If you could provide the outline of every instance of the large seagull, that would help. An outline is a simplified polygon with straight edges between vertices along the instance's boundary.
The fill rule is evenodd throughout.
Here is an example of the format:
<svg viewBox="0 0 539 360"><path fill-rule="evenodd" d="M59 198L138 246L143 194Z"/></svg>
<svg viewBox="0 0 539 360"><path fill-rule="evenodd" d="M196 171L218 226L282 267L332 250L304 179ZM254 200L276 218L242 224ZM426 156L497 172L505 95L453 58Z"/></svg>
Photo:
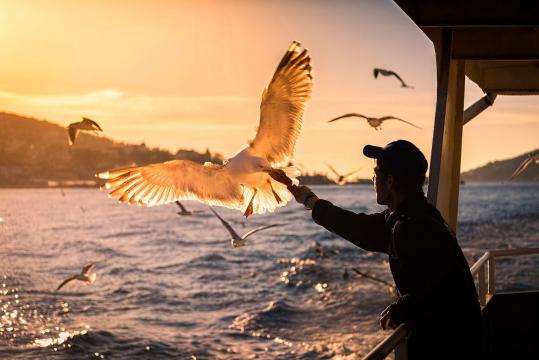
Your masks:
<svg viewBox="0 0 539 360"><path fill-rule="evenodd" d="M260 122L255 138L244 149L221 165L207 162L203 165L187 160L176 160L143 166L106 171L95 175L107 180L104 187L110 190L109 195L119 197L119 202L151 206L159 205L181 200L196 200L213 206L217 205L242 211L245 216L264 213L285 205L291 199L291 195L284 184L274 180L271 175L278 172L296 180L300 172L293 166L287 166L292 158L295 144L301 130L304 107L312 92L312 81L310 59L306 49L302 49L299 42L293 41L279 64L269 84L263 91L260 109Z"/></svg>

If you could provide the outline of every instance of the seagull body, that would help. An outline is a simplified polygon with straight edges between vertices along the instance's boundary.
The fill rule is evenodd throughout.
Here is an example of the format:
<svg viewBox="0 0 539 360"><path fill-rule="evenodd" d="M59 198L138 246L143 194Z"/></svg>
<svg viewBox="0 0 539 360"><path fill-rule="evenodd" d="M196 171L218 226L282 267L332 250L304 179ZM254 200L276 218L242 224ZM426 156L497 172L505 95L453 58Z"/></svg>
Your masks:
<svg viewBox="0 0 539 360"><path fill-rule="evenodd" d="M74 280L78 280L86 283L87 284L91 284L95 281L96 277L96 273L90 273L93 268L94 268L96 263L94 262L90 262L85 265L82 269L81 273L73 276L65 280L58 286L57 291L58 291L63 287L70 282Z"/></svg>
<svg viewBox="0 0 539 360"><path fill-rule="evenodd" d="M539 156L538 152L532 152L534 153L529 153L527 156L509 178L507 181L509 181L521 174L524 170L532 164L535 163L539 163Z"/></svg>
<svg viewBox="0 0 539 360"><path fill-rule="evenodd" d="M69 145L73 145L80 131L90 131L96 134L103 131L101 127L94 121L90 119L83 117L83 120L80 122L76 122L71 124L67 127L68 133Z"/></svg>
<svg viewBox="0 0 539 360"><path fill-rule="evenodd" d="M330 164L326 164L326 165L337 177L336 183L339 185L343 185L347 183L347 178L359 171L362 168L359 168L353 171L346 174L342 175L335 170Z"/></svg>
<svg viewBox="0 0 539 360"><path fill-rule="evenodd" d="M375 78L377 78L379 74L385 76L395 76L401 83L401 87L413 89L414 88L408 85L407 85L399 75L393 71L379 68L374 68L373 73Z"/></svg>
<svg viewBox="0 0 539 360"><path fill-rule="evenodd" d="M284 171L288 177L295 178L300 172L294 167L286 166L292 158L295 144L301 130L304 107L311 94L312 82L310 59L305 49L301 49L299 42L293 42L279 64L269 85L263 91L260 109L260 122L256 136L247 147L221 165L208 162L202 165L186 160L174 160L168 162L108 171L97 174L99 178L106 179L105 188L110 190L109 195L118 197L120 202L135 203L141 205L152 206L169 203L178 200L198 200L211 206L215 205L240 210L247 216L256 213L261 214L285 205L291 198L286 186L273 179L271 175L274 171Z"/></svg>
<svg viewBox="0 0 539 360"><path fill-rule="evenodd" d="M235 248L245 246L246 240L247 238L255 233L263 230L282 225L280 224L274 224L258 227L240 236L232 227L229 223L220 216L214 209L210 207L210 209L214 214L218 218L229 233L231 237L231 245Z"/></svg>
<svg viewBox="0 0 539 360"><path fill-rule="evenodd" d="M421 128L408 121L392 116L384 116L379 118L373 117L369 117L361 114L355 113L348 113L332 119L327 122L333 122L340 119L351 117L358 117L367 120L368 124L376 130L381 130L381 126L384 121L389 120L396 120L401 121L414 127L421 129Z"/></svg>

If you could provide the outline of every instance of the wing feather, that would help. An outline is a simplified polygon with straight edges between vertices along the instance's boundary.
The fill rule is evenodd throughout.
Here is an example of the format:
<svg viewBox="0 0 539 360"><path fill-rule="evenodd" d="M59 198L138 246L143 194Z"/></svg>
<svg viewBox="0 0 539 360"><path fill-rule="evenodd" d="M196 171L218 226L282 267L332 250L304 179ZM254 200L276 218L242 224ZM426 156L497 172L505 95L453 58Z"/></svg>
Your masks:
<svg viewBox="0 0 539 360"><path fill-rule="evenodd" d="M181 200L197 200L210 205L217 205L235 209L241 209L245 206L241 185L231 176L226 167L213 164L203 165L187 160L174 160L168 162L108 171L103 172L96 175L100 178L108 180L105 185L105 189L110 189L109 195L119 197L119 202L137 203L141 205L154 206Z"/></svg>
<svg viewBox="0 0 539 360"><path fill-rule="evenodd" d="M272 166L283 166L287 164L293 155L294 147L302 126L302 120L305 104L310 97L312 89L312 81L310 59L306 49L301 50L299 42L293 42L279 64L268 87L263 92L260 110L260 124L256 135L251 145L255 153L267 159Z"/></svg>

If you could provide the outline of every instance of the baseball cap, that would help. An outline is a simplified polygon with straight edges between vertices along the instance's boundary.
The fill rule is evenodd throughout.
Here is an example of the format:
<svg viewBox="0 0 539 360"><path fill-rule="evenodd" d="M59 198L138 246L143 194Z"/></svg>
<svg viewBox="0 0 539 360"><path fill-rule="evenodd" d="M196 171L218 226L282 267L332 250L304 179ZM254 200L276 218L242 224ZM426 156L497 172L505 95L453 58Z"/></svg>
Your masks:
<svg viewBox="0 0 539 360"><path fill-rule="evenodd" d="M428 168L428 164L426 159L422 152L413 144L411 142L404 140L396 140L382 147L367 145L363 148L363 154L367 157L382 160L389 172L398 175L408 173L425 174Z"/></svg>

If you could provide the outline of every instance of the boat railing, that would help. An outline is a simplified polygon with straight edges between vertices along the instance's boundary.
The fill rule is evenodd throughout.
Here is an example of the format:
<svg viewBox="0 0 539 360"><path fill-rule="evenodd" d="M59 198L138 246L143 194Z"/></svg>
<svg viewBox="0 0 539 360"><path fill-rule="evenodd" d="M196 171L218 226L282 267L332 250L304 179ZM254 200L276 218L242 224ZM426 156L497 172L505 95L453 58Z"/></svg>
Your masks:
<svg viewBox="0 0 539 360"><path fill-rule="evenodd" d="M496 258L503 257L539 254L539 248L522 248L518 249L504 249L490 250L484 253L470 268L472 276L477 279L477 287L480 304L483 308L495 293L496 273ZM409 330L406 324L401 324L396 329L365 356L362 360L376 360L383 359L394 351L394 360L407 360L406 340L409 334Z"/></svg>

